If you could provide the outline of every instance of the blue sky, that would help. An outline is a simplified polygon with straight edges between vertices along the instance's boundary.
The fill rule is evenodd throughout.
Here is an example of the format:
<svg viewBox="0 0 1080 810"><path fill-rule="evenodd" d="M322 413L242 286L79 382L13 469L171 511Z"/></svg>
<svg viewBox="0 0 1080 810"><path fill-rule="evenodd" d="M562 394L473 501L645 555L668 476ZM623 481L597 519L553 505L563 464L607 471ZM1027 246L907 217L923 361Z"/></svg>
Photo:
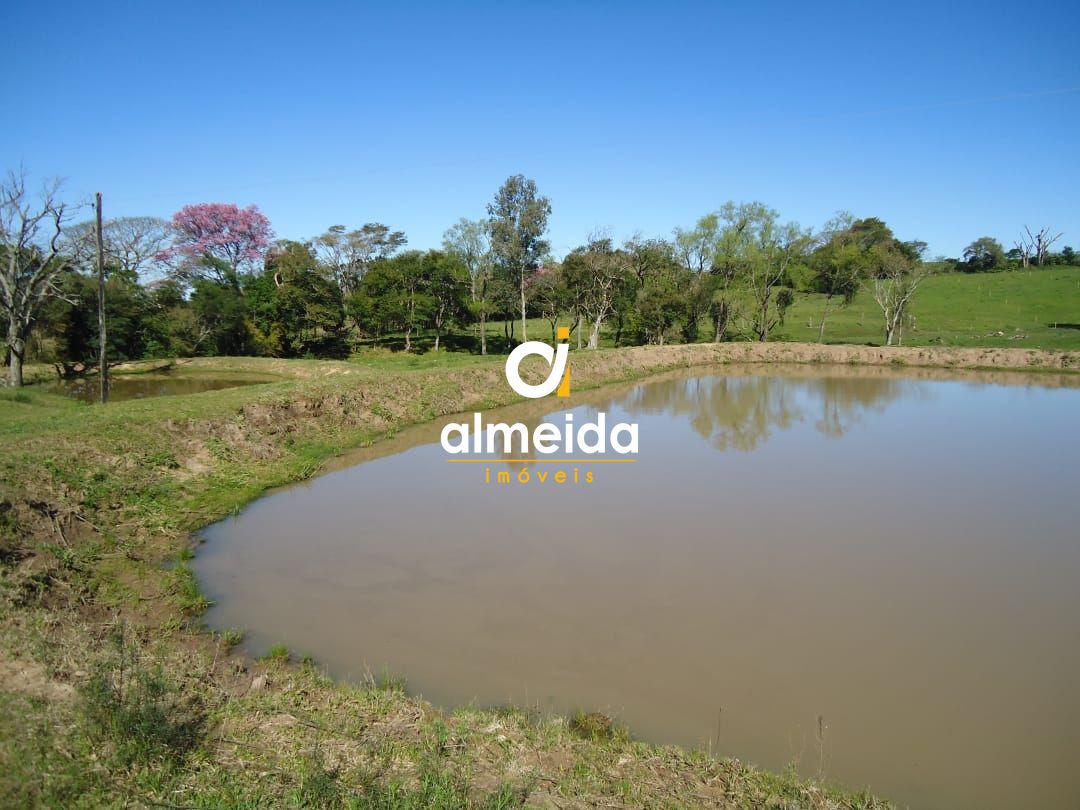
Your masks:
<svg viewBox="0 0 1080 810"><path fill-rule="evenodd" d="M989 233L1009 245L1024 224L1066 231L1062 242L1080 246L1080 5L1073 3L708 3L385 4L218 3L22 3L0 11L7 44L0 54L8 96L0 140L1 170L24 164L36 176L62 176L72 200L103 191L108 215L169 215L186 202L258 203L282 237L307 238L338 222L351 227L377 220L407 232L412 247L437 247L444 230L460 217L480 218L499 184L513 172L531 176L553 203L550 239L557 255L581 243L589 231L606 227L613 236L665 235L729 200L761 199L806 226L819 226L837 209L885 219L902 239L924 238L933 254L957 255L973 238Z"/></svg>

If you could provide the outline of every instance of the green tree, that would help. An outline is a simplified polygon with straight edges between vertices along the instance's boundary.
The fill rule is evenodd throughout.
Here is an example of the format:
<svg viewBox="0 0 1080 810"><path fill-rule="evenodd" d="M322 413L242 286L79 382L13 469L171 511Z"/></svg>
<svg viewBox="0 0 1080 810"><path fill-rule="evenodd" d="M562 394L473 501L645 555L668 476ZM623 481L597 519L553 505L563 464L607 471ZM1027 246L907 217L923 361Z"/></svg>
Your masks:
<svg viewBox="0 0 1080 810"><path fill-rule="evenodd" d="M815 290L825 295L825 301L819 328L818 341L823 342L828 317L836 300L843 305L850 304L859 290L869 264L868 249L863 247L864 242L854 228L854 221L849 213L841 213L828 223L818 237L818 244L809 257L809 265L813 274L812 283Z"/></svg>
<svg viewBox="0 0 1080 810"><path fill-rule="evenodd" d="M247 315L247 305L243 295L230 281L219 281L209 278L196 278L193 284L193 291L190 298L190 311L195 317L190 325L192 334L198 338L195 342L200 354L221 356L258 354L258 348L248 324Z"/></svg>
<svg viewBox="0 0 1080 810"><path fill-rule="evenodd" d="M610 239L594 237L587 245L577 248L566 257L562 266L565 282L576 310L590 325L588 349L597 349L601 331L606 320L615 314L620 304L627 308L636 284L628 254L613 247Z"/></svg>
<svg viewBox="0 0 1080 810"><path fill-rule="evenodd" d="M551 339L553 344L557 342L557 332L560 316L567 311L573 311L573 300L566 282L566 276L561 265L549 264L538 269L531 282L529 292L529 299L537 313L549 323L551 331ZM577 323L572 323L571 331L577 328Z"/></svg>
<svg viewBox="0 0 1080 810"><path fill-rule="evenodd" d="M527 302L526 297L529 280L536 271L550 246L544 238L551 209L549 199L538 195L536 183L519 174L508 178L497 193L493 202L488 205L491 246L498 265L508 279L512 280L518 292L523 340L527 340Z"/></svg>
<svg viewBox="0 0 1080 810"><path fill-rule="evenodd" d="M65 275L61 284L62 295L54 299L43 314L42 329L52 340L55 361L63 376L72 376L81 367L93 366L97 361L99 343L97 277L71 272ZM151 294L124 272L112 272L106 283L106 316L108 324L106 355L111 363L145 357L161 344L161 326L156 320Z"/></svg>
<svg viewBox="0 0 1080 810"><path fill-rule="evenodd" d="M343 302L338 284L321 265L310 246L296 242L286 241L275 246L268 255L264 271L250 279L245 287L253 332L266 354L277 357L298 357L307 355L340 357L345 354Z"/></svg>
<svg viewBox="0 0 1080 810"><path fill-rule="evenodd" d="M350 305L360 322L367 324L381 334L398 330L404 334L406 352L412 350L414 336L421 330L430 328L436 330L436 344L447 324L465 314L468 288L467 271L457 259L441 251L408 251L391 258L374 262L357 291L350 298Z"/></svg>
<svg viewBox="0 0 1080 810"><path fill-rule="evenodd" d="M473 221L463 218L445 232L443 239L444 250L458 259L468 271L470 292L469 307L473 319L477 324L481 354L487 355L487 320L493 310L492 287L494 268L494 256L492 252L488 223L483 221Z"/></svg>
<svg viewBox="0 0 1080 810"><path fill-rule="evenodd" d="M677 265L672 271L651 274L637 291L635 303L631 316L629 327L638 343L661 345L665 343L685 309L685 303L679 290L677 276L679 269Z"/></svg>
<svg viewBox="0 0 1080 810"><path fill-rule="evenodd" d="M442 251L432 250L425 254L423 261L428 292L433 301L430 327L435 331L434 351L439 351L441 338L447 327L452 323L468 321L470 316L469 302L470 276L468 269L455 255Z"/></svg>
<svg viewBox="0 0 1080 810"><path fill-rule="evenodd" d="M963 255L966 272L984 272L996 270L1005 265L1006 257L1004 249L998 241L986 235L972 242L965 248Z"/></svg>
<svg viewBox="0 0 1080 810"><path fill-rule="evenodd" d="M699 219L694 228L689 230L676 229L674 235L675 252L688 272L680 276L680 299L683 304L683 339L687 342L697 342L699 335L700 320L708 310L716 292L714 280L709 277L715 264L720 236L720 216L714 212Z"/></svg>
<svg viewBox="0 0 1080 810"><path fill-rule="evenodd" d="M788 272L796 262L801 261L809 243L809 237L794 223L780 223L778 213L760 202L742 203L727 202L719 212L721 227L716 256L714 260L721 276L738 280L746 289L752 306L751 327L758 340L764 342L773 328L782 322L786 310L793 300Z"/></svg>

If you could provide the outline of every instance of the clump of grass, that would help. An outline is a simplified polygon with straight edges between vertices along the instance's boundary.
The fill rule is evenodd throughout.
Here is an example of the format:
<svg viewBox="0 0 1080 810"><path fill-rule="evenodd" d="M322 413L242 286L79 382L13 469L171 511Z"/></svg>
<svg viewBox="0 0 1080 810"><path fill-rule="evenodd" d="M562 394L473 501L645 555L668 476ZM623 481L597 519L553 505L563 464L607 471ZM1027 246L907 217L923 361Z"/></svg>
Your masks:
<svg viewBox="0 0 1080 810"><path fill-rule="evenodd" d="M297 786L291 791L290 800L294 807L336 807L341 801L342 789L338 779L338 771L326 767L321 750L317 750L314 755L303 757L296 767Z"/></svg>
<svg viewBox="0 0 1080 810"><path fill-rule="evenodd" d="M614 733L614 725L611 718L599 712L586 713L579 711L570 719L569 728L580 736L593 740L608 740L612 738Z"/></svg>
<svg viewBox="0 0 1080 810"><path fill-rule="evenodd" d="M402 780L394 779L382 784L373 777L366 781L360 794L352 797L350 806L362 810L383 810L388 807L397 810L419 810L423 809L448 810L465 807L495 810L523 806L528 793L527 789L504 783L494 791L478 797L470 788L469 780L434 760L424 760L421 765L415 784L408 784Z"/></svg>
<svg viewBox="0 0 1080 810"><path fill-rule="evenodd" d="M407 684L405 677L391 673L388 669L384 669L380 675L376 676L369 672L365 675L365 682L368 688L378 691L397 693L405 693Z"/></svg>
<svg viewBox="0 0 1080 810"><path fill-rule="evenodd" d="M8 389L0 388L0 400L25 404L33 403L33 397L28 393L18 389Z"/></svg>
<svg viewBox="0 0 1080 810"><path fill-rule="evenodd" d="M150 466L161 467L168 469L178 469L180 465L172 451L167 449L150 452L142 460Z"/></svg>
<svg viewBox="0 0 1080 810"><path fill-rule="evenodd" d="M154 762L178 763L199 740L202 716L182 700L178 692L164 676L160 667L147 667L139 657L137 648L129 643L121 625L112 636L112 652L95 665L90 679L80 687L80 712L87 737L103 748L112 762L123 767Z"/></svg>
<svg viewBox="0 0 1080 810"><path fill-rule="evenodd" d="M235 628L231 628L221 632L221 641L226 651L231 650L243 642L246 633L241 629Z"/></svg>
<svg viewBox="0 0 1080 810"><path fill-rule="evenodd" d="M290 662L291 654L289 649L286 644L279 643L272 646L263 657L262 660L273 663L284 664Z"/></svg>
<svg viewBox="0 0 1080 810"><path fill-rule="evenodd" d="M200 591L192 570L186 563L182 561L172 569L172 583L174 596L179 608L184 615L189 617L199 615L207 609L211 603Z"/></svg>

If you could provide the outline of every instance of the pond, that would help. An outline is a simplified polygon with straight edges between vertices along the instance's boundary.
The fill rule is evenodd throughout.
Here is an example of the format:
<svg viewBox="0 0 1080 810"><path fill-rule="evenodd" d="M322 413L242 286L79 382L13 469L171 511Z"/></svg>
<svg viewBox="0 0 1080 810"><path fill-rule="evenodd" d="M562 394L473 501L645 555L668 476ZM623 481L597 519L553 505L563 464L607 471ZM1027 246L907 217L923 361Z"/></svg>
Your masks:
<svg viewBox="0 0 1080 810"><path fill-rule="evenodd" d="M271 382L278 378L256 375L199 375L183 374L177 375L157 372L132 375L112 375L109 381L109 401L120 401L140 398L188 394ZM98 402L100 397L100 379L95 376L51 383L45 386L46 390L87 402Z"/></svg>
<svg viewBox="0 0 1080 810"><path fill-rule="evenodd" d="M1080 500L1077 496L1079 379L1061 376L917 379L886 369L773 367L694 372L491 412L484 421L560 421L567 403L581 423L606 410L609 422L638 422L641 451L633 464L565 465L595 472L590 484L485 484L485 468L521 471L521 463L450 464L438 440L441 423L402 432L389 441L339 459L326 475L271 494L203 532L196 572L215 604L207 619L215 628L244 627L253 653L282 642L348 680L388 671L406 678L410 689L443 706L514 704L561 712L606 711L643 739L698 748L777 770L789 766L916 807L1080 806Z"/></svg>

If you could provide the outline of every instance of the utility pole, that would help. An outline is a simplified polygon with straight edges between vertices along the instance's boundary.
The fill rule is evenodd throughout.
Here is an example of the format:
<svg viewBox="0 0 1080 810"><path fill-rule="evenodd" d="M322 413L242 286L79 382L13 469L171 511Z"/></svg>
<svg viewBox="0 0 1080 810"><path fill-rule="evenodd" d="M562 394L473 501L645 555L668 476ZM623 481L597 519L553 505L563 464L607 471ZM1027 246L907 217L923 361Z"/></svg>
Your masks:
<svg viewBox="0 0 1080 810"><path fill-rule="evenodd" d="M108 399L109 388L107 354L107 340L105 314L105 266L102 224L102 196L99 191L95 196L96 218L96 235L98 286L99 357L100 402L104 405Z"/></svg>

